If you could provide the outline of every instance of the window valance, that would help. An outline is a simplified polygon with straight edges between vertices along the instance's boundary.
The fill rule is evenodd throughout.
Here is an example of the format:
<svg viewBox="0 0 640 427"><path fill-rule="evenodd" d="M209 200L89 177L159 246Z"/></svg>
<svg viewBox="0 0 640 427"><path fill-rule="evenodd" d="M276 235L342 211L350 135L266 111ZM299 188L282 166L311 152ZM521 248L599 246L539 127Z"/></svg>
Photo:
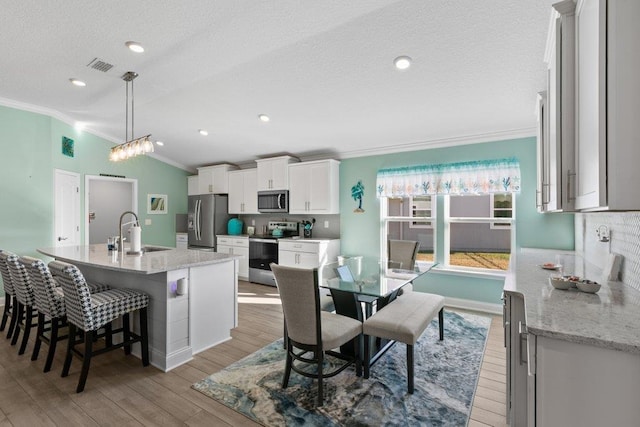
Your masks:
<svg viewBox="0 0 640 427"><path fill-rule="evenodd" d="M483 194L513 192L520 192L521 181L519 163L515 158L426 165L384 169L378 171L376 184L378 197L398 197L445 194L455 195L472 194Z"/></svg>

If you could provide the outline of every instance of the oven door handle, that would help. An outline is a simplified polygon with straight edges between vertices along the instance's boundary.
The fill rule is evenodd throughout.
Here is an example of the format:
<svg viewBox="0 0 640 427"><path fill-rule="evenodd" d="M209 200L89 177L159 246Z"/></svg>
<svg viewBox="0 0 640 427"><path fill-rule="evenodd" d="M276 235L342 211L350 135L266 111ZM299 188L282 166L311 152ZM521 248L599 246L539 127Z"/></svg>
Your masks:
<svg viewBox="0 0 640 427"><path fill-rule="evenodd" d="M275 239L267 239L255 238L251 238L249 242L251 243L252 242L264 243L277 244L279 240Z"/></svg>

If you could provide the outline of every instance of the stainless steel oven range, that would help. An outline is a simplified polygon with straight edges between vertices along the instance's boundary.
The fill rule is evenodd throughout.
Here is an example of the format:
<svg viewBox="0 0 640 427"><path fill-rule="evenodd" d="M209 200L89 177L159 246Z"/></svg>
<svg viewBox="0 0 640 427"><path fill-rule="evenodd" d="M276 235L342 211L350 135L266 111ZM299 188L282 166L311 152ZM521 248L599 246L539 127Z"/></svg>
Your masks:
<svg viewBox="0 0 640 427"><path fill-rule="evenodd" d="M269 221L266 234L253 236L249 238L249 281L251 282L275 286L275 281L270 268L270 263L278 263L278 238L296 236L298 235L298 223L289 221Z"/></svg>

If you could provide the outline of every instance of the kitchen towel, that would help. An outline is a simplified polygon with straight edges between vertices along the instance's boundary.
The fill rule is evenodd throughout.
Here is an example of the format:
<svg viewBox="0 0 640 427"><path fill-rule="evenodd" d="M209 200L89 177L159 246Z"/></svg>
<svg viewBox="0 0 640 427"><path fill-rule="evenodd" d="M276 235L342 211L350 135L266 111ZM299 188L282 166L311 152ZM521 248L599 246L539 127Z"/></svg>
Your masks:
<svg viewBox="0 0 640 427"><path fill-rule="evenodd" d="M130 251L133 252L140 252L141 250L141 227L137 226L132 226L129 231L130 231L130 238L131 244Z"/></svg>

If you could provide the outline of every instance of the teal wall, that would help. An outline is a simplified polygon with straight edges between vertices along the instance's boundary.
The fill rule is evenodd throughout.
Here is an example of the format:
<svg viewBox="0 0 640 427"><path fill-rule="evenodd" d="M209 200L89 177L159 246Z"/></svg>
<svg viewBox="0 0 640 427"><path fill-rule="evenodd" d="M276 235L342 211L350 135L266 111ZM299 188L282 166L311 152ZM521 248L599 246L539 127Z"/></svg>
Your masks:
<svg viewBox="0 0 640 427"><path fill-rule="evenodd" d="M113 174L138 180L138 211L143 231L142 243L175 246L175 213L186 213L187 207L186 179L188 172L146 156L140 156L126 161L115 163L108 160L109 151L113 143L77 129L48 116L0 106L0 145L2 152L0 159L0 248L24 255L39 256L35 248L53 246L53 187L54 169L61 169L81 174L82 217L84 214L84 187L85 175ZM146 197L148 193L168 194L168 215L147 215ZM75 141L75 154L73 158L61 155L61 141L63 135ZM152 218L152 225L144 226L145 218ZM82 230L82 241L84 241L84 229ZM118 225L114 224L114 234Z"/></svg>
<svg viewBox="0 0 640 427"><path fill-rule="evenodd" d="M367 256L378 256L380 245L380 222L379 201L375 193L376 174L379 169L406 166L515 157L520 161L522 190L516 197L516 244L518 248L525 247L574 250L574 234L573 215L560 213L541 214L536 211L535 201L536 193L536 138L517 139L450 147L346 159L341 162L340 174L341 190L341 238L342 252L349 255L360 254ZM491 279L430 273L428 278L416 284L416 289L439 293L451 297L494 303L499 302L503 281ZM364 213L354 213L357 204L351 197L351 188L360 179L366 189L363 202ZM441 256L443 225L438 222L437 249ZM440 216L443 204L439 195L438 206Z"/></svg>

